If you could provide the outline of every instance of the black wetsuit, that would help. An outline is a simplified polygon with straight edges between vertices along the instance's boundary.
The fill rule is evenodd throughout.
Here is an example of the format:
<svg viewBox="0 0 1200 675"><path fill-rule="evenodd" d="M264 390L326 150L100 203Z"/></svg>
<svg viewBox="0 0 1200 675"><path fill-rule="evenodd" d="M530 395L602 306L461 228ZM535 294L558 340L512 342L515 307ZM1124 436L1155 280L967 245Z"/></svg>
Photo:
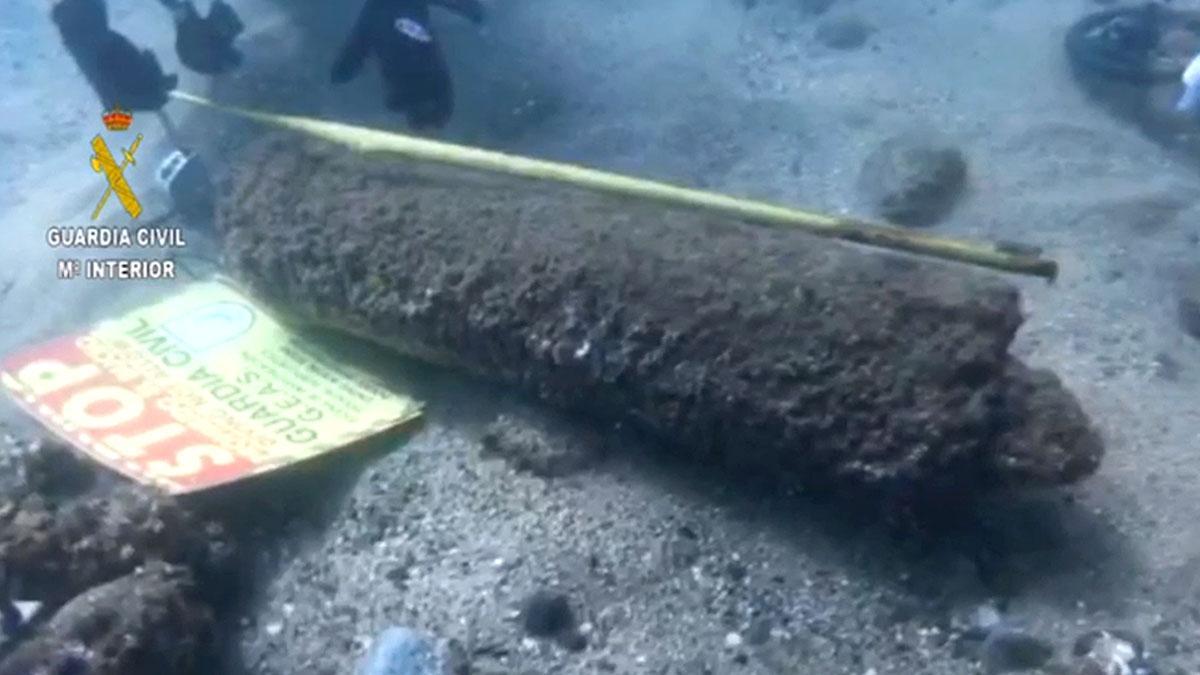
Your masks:
<svg viewBox="0 0 1200 675"><path fill-rule="evenodd" d="M177 76L165 74L154 54L148 50L140 50L127 39L109 27L105 0L61 0L52 9L52 18L58 28L64 45L98 96L105 110L118 106L131 110L157 110L166 104L169 91L177 86Z"/></svg>
<svg viewBox="0 0 1200 675"><path fill-rule="evenodd" d="M429 20L429 0L366 0L350 35L341 50L332 70L331 78L334 83L348 82L359 73L367 56L373 55L378 59L385 85L385 102L389 109L406 114L409 124L416 128L443 127L453 112L454 101L452 79ZM482 21L482 7L477 0L440 0L439 4L456 11L476 22Z"/></svg>
<svg viewBox="0 0 1200 675"><path fill-rule="evenodd" d="M191 70L208 75L226 73L242 63L242 55L233 45L234 40L244 29L243 23L230 5L223 0L213 0L207 16L202 16L190 0L159 0L162 4L172 11L176 25L176 51L181 63Z"/></svg>

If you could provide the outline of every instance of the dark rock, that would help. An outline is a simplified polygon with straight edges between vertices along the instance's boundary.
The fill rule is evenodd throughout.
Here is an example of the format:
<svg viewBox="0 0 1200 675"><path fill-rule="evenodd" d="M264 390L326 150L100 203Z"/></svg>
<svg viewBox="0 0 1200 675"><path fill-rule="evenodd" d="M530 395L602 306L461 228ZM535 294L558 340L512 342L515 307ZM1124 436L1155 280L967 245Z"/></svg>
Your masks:
<svg viewBox="0 0 1200 675"><path fill-rule="evenodd" d="M1194 338L1200 340L1200 276L1183 285L1179 292L1178 301L1178 319L1181 329L1186 333Z"/></svg>
<svg viewBox="0 0 1200 675"><path fill-rule="evenodd" d="M817 40L827 47L840 50L851 50L861 48L876 29L868 23L856 15L846 15L824 20L817 26L815 34Z"/></svg>
<svg viewBox="0 0 1200 675"><path fill-rule="evenodd" d="M385 573L385 578L389 580L397 589L402 591L407 588L410 572L410 568L408 564L401 563L396 566Z"/></svg>
<svg viewBox="0 0 1200 675"><path fill-rule="evenodd" d="M1044 640L1013 628L1000 626L992 630L984 641L982 649L982 659L986 672L992 674L1034 669L1044 665L1054 654L1053 646Z"/></svg>
<svg viewBox="0 0 1200 675"><path fill-rule="evenodd" d="M152 562L130 574L94 588L68 602L40 629L0 664L0 675L28 675L32 673L75 673L90 675L161 675L165 673L189 673L212 672L214 623L211 609L199 598L193 578L187 569L158 562Z"/></svg>
<svg viewBox="0 0 1200 675"><path fill-rule="evenodd" d="M22 599L37 600L55 606L91 587L117 579L154 559L189 567L214 602L233 590L234 543L219 525L197 519L171 499L149 489L136 486L121 486L102 496L79 500L56 509L35 494L0 506L0 562L4 565L10 583Z"/></svg>
<svg viewBox="0 0 1200 675"><path fill-rule="evenodd" d="M958 201L966 187L967 163L962 153L943 139L918 134L908 134L894 137L886 141L865 160L860 176L860 189L878 215L898 224L918 227L932 225L946 216Z"/></svg>
<svg viewBox="0 0 1200 675"><path fill-rule="evenodd" d="M528 634L538 637L552 637L561 636L574 631L575 625L575 618L567 597L559 592L543 589L534 592L525 600L521 614L523 626Z"/></svg>
<svg viewBox="0 0 1200 675"><path fill-rule="evenodd" d="M57 439L47 437L39 440L24 458L25 483L27 490L49 498L79 495L86 492L96 483L96 467L68 445Z"/></svg>
<svg viewBox="0 0 1200 675"><path fill-rule="evenodd" d="M583 438L580 433L553 429L523 418L519 419L508 415L501 415L487 427L481 440L483 451L486 455L501 457L516 470L525 471L544 478L560 477L574 473L588 466L598 455L598 441L591 437Z"/></svg>

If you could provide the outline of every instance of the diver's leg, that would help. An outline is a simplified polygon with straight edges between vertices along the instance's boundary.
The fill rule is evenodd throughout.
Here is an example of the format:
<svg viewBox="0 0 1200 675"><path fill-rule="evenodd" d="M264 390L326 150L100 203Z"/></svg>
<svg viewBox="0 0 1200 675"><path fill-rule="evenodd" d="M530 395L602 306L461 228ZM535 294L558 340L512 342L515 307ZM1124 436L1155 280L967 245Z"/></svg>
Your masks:
<svg viewBox="0 0 1200 675"><path fill-rule="evenodd" d="M378 0L366 0L349 35L339 52L331 71L331 82L336 83L344 83L354 78L359 72L372 48L370 42L371 23L373 16L378 13Z"/></svg>

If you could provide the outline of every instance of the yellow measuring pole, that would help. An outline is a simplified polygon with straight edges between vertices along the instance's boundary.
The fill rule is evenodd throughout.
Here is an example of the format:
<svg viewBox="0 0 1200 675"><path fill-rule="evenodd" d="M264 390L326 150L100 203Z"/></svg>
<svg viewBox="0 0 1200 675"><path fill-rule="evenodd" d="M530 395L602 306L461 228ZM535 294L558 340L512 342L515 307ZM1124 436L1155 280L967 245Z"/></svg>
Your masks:
<svg viewBox="0 0 1200 675"><path fill-rule="evenodd" d="M1056 261L999 249L994 245L938 237L887 224L817 213L583 167L425 139L398 133L310 118L262 112L219 104L197 95L176 91L171 95L178 99L341 144L359 152L393 154L415 159L528 178L564 183L603 192L719 213L756 224L795 229L820 236L1054 280L1058 267Z"/></svg>

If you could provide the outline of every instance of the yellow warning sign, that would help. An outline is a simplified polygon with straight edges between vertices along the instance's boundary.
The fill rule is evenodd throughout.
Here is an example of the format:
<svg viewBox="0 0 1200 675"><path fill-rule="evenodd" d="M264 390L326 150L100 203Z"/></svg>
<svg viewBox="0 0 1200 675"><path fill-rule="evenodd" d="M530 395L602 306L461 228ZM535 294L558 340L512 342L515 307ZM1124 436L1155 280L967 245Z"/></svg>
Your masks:
<svg viewBox="0 0 1200 675"><path fill-rule="evenodd" d="M174 494L197 491L289 465L418 418L422 405L405 394L390 391L368 374L332 359L326 352L282 326L248 298L224 281L195 284L174 297L101 324L86 334L58 339L0 361L0 381L31 414L100 462L139 481L159 485Z"/></svg>

